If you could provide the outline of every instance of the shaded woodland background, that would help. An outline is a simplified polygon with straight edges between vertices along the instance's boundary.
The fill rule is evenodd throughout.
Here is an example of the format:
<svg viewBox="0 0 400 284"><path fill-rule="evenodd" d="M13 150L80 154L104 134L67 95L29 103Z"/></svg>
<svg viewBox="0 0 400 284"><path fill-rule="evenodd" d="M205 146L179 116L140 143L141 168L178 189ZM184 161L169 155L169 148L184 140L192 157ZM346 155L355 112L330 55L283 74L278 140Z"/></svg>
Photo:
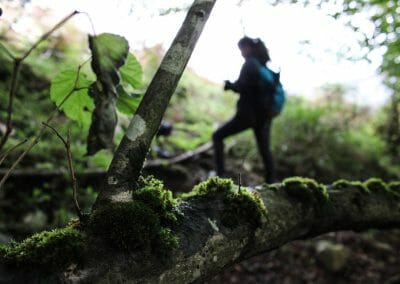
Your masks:
<svg viewBox="0 0 400 284"><path fill-rule="evenodd" d="M393 93L390 101L379 109L356 105L347 101L345 97L347 86L331 83L322 86L312 101L290 93L284 112L273 123L272 144L277 166L277 175L280 180L292 176L307 176L324 183L331 183L339 178L362 181L374 176L387 181L400 179L399 136L399 104L398 61L400 50L398 43L399 23L389 19L390 12L399 10L397 1L380 1L389 7L385 14L376 13L377 21L381 21L380 34L390 30L391 23L396 23L393 29L395 39L382 43L387 45L387 54L382 63L382 72ZM262 255L236 265L215 278L212 283L400 283L400 232L396 230L382 232L372 230L361 234L350 232L333 233L310 240L294 242L266 255ZM48 132L22 162L7 183L0 204L0 242L7 242L12 239L20 240L33 232L64 226L74 215L64 147L55 136ZM15 100L14 129L5 148L10 148L26 138L32 137L55 106L49 97L50 82L59 71L69 66L76 66L87 57L86 36L72 25L67 25L34 51L23 66L18 92ZM160 148L164 155L172 157L193 150L210 141L211 135L217 125L231 116L235 107L236 95L223 91L220 84L213 83L197 75L193 70L187 69L173 97L164 119L175 128L170 136L156 138L148 160L159 159ZM62 133L71 128L73 158L79 181L79 203L88 212L97 195L94 189L111 161L112 153L104 150L91 157L86 156L86 136L89 125L83 121L71 121L61 113L56 119L54 124ZM165 181L166 185L177 194L188 191L197 183L206 179L213 167L212 152L207 151L174 165L148 167L145 173L154 175ZM240 172L243 185L254 186L262 183L262 164L251 132L247 131L227 141L228 170L235 180ZM138 99L155 71L164 52L160 45L135 53L143 68L143 88L130 94ZM4 131L8 93L13 64L2 50L0 51L0 132ZM29 39L14 32L9 23L2 20L0 27L0 40L6 45L17 52L29 45ZM119 122L115 140L117 144L129 122L127 114L119 113ZM1 176L19 154L18 150L11 153L0 168ZM39 9L35 24L45 32L49 27L40 20L49 12Z"/></svg>

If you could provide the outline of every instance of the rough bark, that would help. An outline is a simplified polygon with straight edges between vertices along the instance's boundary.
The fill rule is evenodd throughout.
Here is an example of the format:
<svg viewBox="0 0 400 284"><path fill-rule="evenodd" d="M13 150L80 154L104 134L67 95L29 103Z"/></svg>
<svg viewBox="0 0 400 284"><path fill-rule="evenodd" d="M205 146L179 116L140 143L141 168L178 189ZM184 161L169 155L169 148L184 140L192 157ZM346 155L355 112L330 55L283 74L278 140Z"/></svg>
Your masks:
<svg viewBox="0 0 400 284"><path fill-rule="evenodd" d="M216 1L217 0L195 0L188 13L179 31L148 88L136 112L131 121L127 131L120 144L115 154L105 180L105 183L96 202L96 207L100 204L106 204L113 200L118 200L119 196L123 196L126 191L132 189L139 176L141 171L152 140L156 133L168 104L198 39Z"/></svg>

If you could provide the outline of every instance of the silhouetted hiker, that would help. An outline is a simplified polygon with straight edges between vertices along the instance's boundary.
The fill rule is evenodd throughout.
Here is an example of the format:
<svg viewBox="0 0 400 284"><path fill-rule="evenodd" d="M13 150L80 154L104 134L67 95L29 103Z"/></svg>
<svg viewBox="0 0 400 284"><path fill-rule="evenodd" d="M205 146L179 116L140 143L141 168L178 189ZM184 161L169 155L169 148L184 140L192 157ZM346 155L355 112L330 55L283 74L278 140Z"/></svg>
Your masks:
<svg viewBox="0 0 400 284"><path fill-rule="evenodd" d="M225 176L224 154L223 151L224 146L223 142L224 138L252 127L255 134L257 145L263 161L265 169L265 179L267 183L271 183L275 181L275 177L273 157L270 148L270 135L271 125L273 117L272 112L272 93L270 97L270 102L265 103L265 90L260 82L261 80L260 70L261 66L265 66L270 59L268 51L263 42L259 39L253 39L249 37L244 37L238 41L238 46L245 61L241 69L239 77L234 83L225 80L224 90L231 90L240 94L237 104L237 109L236 114L232 118L217 129L213 135L213 142L217 176ZM271 71L271 78L273 76Z"/></svg>

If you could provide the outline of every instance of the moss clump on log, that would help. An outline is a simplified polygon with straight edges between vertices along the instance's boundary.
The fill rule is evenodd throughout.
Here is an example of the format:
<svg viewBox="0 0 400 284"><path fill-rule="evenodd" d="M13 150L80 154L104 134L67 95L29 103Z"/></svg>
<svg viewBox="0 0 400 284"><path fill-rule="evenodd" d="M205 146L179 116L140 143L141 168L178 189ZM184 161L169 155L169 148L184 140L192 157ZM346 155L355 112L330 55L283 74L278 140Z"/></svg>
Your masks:
<svg viewBox="0 0 400 284"><path fill-rule="evenodd" d="M20 242L12 242L8 244L0 246L0 262L13 267L20 268L38 269L48 271L61 271L66 268L71 264L79 264L85 253L87 245L87 239L84 233L72 227L65 227L67 228L56 229L35 234L28 238Z"/></svg>
<svg viewBox="0 0 400 284"><path fill-rule="evenodd" d="M177 210L177 200L173 198L172 192L166 189L163 184L160 180L156 179L152 176L149 176L145 178L141 177L139 180L139 189L133 192L133 200L141 201L148 206L157 214L160 219L160 224L171 226L175 225L177 221L180 214Z"/></svg>
<svg viewBox="0 0 400 284"><path fill-rule="evenodd" d="M314 203L327 202L329 198L329 195L326 186L318 183L314 180L309 178L299 177L292 177L284 180L283 183L283 188L288 194L297 198L301 200Z"/></svg>
<svg viewBox="0 0 400 284"><path fill-rule="evenodd" d="M393 192L399 194L400 194L400 181L393 181L388 184L388 188Z"/></svg>
<svg viewBox="0 0 400 284"><path fill-rule="evenodd" d="M359 181L350 181L343 179L341 179L336 181L332 184L332 188L335 189L341 190L342 189L353 188L357 189L362 192L366 193L370 193L369 189L361 182Z"/></svg>
<svg viewBox="0 0 400 284"><path fill-rule="evenodd" d="M364 182L365 187L368 188L369 191L373 192L382 193L386 193L391 194L391 191L386 183L381 180L382 179L376 178L370 178Z"/></svg>
<svg viewBox="0 0 400 284"><path fill-rule="evenodd" d="M236 227L242 223L249 224L253 229L261 226L263 216L266 216L267 210L263 202L257 193L253 193L244 188L241 189L233 184L232 180L228 179L224 179L216 177L213 177L203 182L194 187L192 191L189 193L182 195L183 200L198 199L207 200L217 198L222 198L222 201L226 204L225 209L222 215L222 223L225 227L232 228Z"/></svg>
<svg viewBox="0 0 400 284"><path fill-rule="evenodd" d="M133 201L129 202L121 202L111 203L96 210L92 215L89 221L89 232L95 236L99 236L103 239L114 249L131 251L142 250L159 255L165 256L178 246L178 238L173 232L172 228L176 223L178 219L179 213L176 208L176 200L172 197L172 193L164 188L162 182L157 180L152 177L142 178L139 180L140 188L132 193Z"/></svg>

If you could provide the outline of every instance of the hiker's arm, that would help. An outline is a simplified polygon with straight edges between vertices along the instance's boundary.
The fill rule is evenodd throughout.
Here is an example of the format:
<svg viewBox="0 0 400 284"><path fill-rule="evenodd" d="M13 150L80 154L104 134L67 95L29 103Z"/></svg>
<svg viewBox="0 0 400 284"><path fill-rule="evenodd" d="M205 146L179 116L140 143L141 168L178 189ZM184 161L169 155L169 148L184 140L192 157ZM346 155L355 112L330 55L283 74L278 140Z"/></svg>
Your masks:
<svg viewBox="0 0 400 284"><path fill-rule="evenodd" d="M240 72L239 78L234 83L226 82L225 87L226 90L231 90L238 93L242 93L252 89L258 84L259 74L259 68L260 68L259 64L256 59L252 58L248 59L247 59L245 63L244 63Z"/></svg>

